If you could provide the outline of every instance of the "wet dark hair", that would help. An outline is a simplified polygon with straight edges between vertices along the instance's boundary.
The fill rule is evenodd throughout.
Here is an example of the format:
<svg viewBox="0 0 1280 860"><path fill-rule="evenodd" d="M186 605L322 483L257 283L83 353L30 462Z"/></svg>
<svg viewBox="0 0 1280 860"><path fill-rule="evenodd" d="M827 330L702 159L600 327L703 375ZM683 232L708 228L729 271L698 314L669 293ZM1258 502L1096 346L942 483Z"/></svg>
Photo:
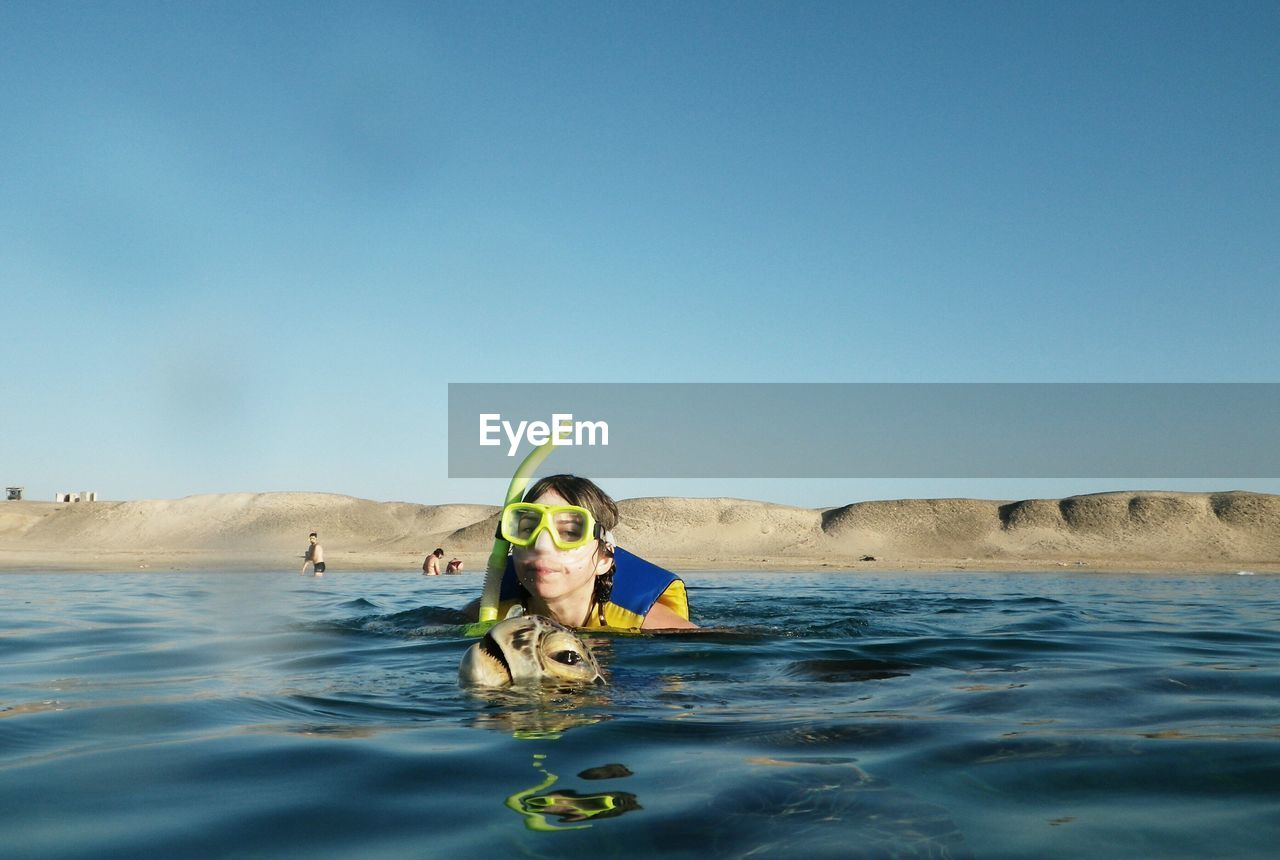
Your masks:
<svg viewBox="0 0 1280 860"><path fill-rule="evenodd" d="M438 557L443 557L444 553L443 548L436 548L432 554Z"/></svg>
<svg viewBox="0 0 1280 860"><path fill-rule="evenodd" d="M570 504L586 508L601 527L606 531L612 532L618 524L620 519L616 502L596 484L587 478L568 474L559 474L544 477L536 482L526 491L523 500L529 502L535 501L546 492L553 491ZM596 577L594 588L595 603L601 607L611 597L615 564L608 571ZM527 591L520 585L522 603L527 599Z"/></svg>
<svg viewBox="0 0 1280 860"><path fill-rule="evenodd" d="M309 534L309 537L317 537L317 533L315 532L313 532Z"/></svg>

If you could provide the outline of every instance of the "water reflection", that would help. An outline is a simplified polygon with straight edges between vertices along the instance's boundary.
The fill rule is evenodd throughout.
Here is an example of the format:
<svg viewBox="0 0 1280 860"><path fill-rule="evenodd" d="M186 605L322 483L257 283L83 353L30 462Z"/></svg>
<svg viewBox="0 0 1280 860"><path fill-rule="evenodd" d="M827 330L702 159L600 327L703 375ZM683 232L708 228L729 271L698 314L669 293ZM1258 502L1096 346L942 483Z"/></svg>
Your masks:
<svg viewBox="0 0 1280 860"><path fill-rule="evenodd" d="M467 721L471 726L506 733L519 740L557 740L571 729L602 723L611 719L612 703L609 687L543 684L535 687L468 688L469 698L485 705ZM528 830L540 832L587 829L596 820L612 818L643 808L634 793L623 791L581 791L571 788L553 788L560 778L546 768L546 753L534 753L531 764L537 773L537 782L506 797L505 806L521 815ZM579 779L595 781L626 778L634 775L626 765L614 762L587 768L578 774Z"/></svg>
<svg viewBox="0 0 1280 860"><path fill-rule="evenodd" d="M511 795L506 800L506 806L524 817L526 827L532 831L546 832L564 830L577 830L589 828L593 820L611 818L642 809L635 794L623 791L606 791L584 794L572 789L549 790L558 780L558 776L548 771L545 765L546 754L533 754L532 767L542 775L537 784ZM589 779L616 778L632 775L630 770L622 765L612 764L584 771L578 776ZM600 776L601 773L617 773L618 777ZM556 817L560 825L548 821L549 816Z"/></svg>
<svg viewBox="0 0 1280 860"><path fill-rule="evenodd" d="M487 703L485 709L472 714L465 722L475 727L507 733L519 739L557 739L572 728L597 724L612 718L601 710L609 705L606 688L583 689L574 687L553 687L468 690L470 697Z"/></svg>

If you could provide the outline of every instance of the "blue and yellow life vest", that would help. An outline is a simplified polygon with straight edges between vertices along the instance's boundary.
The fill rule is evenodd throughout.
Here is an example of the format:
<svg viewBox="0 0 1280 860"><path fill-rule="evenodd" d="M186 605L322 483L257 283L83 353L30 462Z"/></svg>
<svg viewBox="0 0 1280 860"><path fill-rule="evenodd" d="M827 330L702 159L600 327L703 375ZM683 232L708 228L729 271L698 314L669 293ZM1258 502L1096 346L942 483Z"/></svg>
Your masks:
<svg viewBox="0 0 1280 860"><path fill-rule="evenodd" d="M684 582L677 575L620 548L614 548L615 567L611 597L603 605L605 623L601 626L598 612L591 612L586 628L640 630L645 618L654 605L660 603L688 621L689 617L687 594ZM499 599L498 618L504 618L510 610L521 602L520 589L512 561L508 558L501 585Z"/></svg>

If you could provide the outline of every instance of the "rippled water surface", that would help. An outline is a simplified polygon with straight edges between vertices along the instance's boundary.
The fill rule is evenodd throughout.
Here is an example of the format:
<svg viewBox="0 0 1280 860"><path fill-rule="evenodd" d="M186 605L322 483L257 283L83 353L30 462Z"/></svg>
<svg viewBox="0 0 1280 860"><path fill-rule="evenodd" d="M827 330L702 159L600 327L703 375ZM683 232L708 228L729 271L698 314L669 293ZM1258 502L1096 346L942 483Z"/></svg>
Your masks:
<svg viewBox="0 0 1280 860"><path fill-rule="evenodd" d="M593 639L612 685L585 691L479 697L458 689L455 668L466 646L458 609L479 592L479 575L445 578L333 571L322 579L279 573L0 574L0 852L7 856L689 857L1272 857L1280 836L1280 577L1228 575L781 573L695 573L687 576L697 621L728 632L660 637L620 636Z"/></svg>

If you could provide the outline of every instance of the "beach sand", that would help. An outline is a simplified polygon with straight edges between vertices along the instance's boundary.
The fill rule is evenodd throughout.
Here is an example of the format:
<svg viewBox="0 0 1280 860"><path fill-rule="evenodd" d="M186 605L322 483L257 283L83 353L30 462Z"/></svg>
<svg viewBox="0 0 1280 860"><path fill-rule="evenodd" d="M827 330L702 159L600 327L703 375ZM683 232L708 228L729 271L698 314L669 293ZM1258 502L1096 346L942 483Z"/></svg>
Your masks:
<svg viewBox="0 0 1280 860"><path fill-rule="evenodd" d="M1192 493L1120 492L1034 500L927 499L861 502L837 508L811 509L737 499L643 498L620 501L619 544L673 570L1010 570L1081 569L1137 571L1280 572L1280 496L1245 492ZM175 500L63 503L26 501L0 503L0 570L298 570L309 531L319 532L329 570L419 570L424 556L438 545L464 561L468 573L482 572L493 538L499 508L485 505L429 505L373 501L322 493L248 493L193 496Z"/></svg>

